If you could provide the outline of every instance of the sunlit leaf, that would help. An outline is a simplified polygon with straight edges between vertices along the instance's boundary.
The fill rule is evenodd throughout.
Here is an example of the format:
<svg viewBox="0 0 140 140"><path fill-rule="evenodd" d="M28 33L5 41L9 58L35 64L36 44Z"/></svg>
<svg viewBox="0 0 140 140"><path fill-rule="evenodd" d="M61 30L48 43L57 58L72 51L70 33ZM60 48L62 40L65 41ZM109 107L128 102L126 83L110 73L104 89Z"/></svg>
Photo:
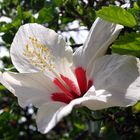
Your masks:
<svg viewBox="0 0 140 140"><path fill-rule="evenodd" d="M133 27L137 25L135 24L137 24L135 19L133 15L126 10L120 7L114 6L110 6L108 7L103 7L101 10L97 11L97 16L101 17L102 18L111 22L118 23L128 27Z"/></svg>

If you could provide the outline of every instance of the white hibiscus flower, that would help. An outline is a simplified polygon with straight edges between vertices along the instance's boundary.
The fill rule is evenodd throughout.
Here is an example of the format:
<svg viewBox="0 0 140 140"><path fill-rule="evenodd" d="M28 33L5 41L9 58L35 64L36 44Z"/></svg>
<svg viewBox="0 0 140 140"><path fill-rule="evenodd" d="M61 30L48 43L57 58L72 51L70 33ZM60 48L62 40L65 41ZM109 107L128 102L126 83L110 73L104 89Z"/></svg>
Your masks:
<svg viewBox="0 0 140 140"><path fill-rule="evenodd" d="M46 133L49 131L65 116L69 114L75 105L85 106L92 110L101 109L114 106L126 107L135 103L140 99L140 84L139 71L138 67L139 63L139 59L131 56L109 55L105 55L107 48L117 37L123 26L107 22L99 18L97 18L90 30L88 37L83 46L79 48L73 53L71 47L67 46L63 38L52 30L35 23L27 24L21 26L16 34L11 47L10 53L13 64L20 73L6 72L0 74L0 82L12 92L16 96L21 107L25 107L31 104L38 108L38 111L36 120L39 132Z"/></svg>

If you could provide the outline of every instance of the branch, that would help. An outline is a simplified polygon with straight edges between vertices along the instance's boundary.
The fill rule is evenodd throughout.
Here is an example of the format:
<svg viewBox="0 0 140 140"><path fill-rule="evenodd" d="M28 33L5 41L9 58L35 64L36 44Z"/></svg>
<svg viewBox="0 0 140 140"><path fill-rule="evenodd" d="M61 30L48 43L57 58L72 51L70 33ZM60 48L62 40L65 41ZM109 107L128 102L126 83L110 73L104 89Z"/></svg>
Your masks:
<svg viewBox="0 0 140 140"><path fill-rule="evenodd" d="M72 46L70 47L74 48L82 46L84 44L74 44L69 46Z"/></svg>

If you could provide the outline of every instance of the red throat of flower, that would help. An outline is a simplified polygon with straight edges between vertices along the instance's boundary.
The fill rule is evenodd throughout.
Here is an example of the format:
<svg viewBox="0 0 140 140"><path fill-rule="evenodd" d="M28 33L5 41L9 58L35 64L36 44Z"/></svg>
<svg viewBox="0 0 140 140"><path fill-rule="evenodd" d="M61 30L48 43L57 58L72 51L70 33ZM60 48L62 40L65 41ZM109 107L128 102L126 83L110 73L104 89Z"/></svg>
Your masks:
<svg viewBox="0 0 140 140"><path fill-rule="evenodd" d="M52 94L51 97L53 101L58 101L63 102L67 104L71 101L75 99L83 96L91 86L92 86L93 82L92 80L88 80L86 75L86 71L81 67L79 67L75 69L75 75L77 79L78 84L80 91L79 91L77 86L76 86L72 80L67 77L66 77L63 75L61 75L61 78L65 83L67 87L64 86L63 83L61 83L57 78L53 79L55 80L53 81L56 86L60 88L62 92L57 92Z"/></svg>

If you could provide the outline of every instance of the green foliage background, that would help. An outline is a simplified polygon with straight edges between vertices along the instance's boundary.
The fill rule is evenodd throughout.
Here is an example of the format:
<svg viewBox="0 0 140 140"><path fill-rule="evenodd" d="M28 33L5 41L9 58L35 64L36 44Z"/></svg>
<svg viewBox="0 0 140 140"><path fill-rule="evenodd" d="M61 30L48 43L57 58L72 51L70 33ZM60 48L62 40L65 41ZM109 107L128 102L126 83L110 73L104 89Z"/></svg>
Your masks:
<svg viewBox="0 0 140 140"><path fill-rule="evenodd" d="M107 53L115 53L131 55L135 56L140 57L140 1L129 0L130 8L126 8L124 9L120 7L121 5L125 4L125 0L56 0L2 0L0 3L0 17L7 17L11 19L10 23L0 21L0 35L2 38L3 42L0 42L0 47L4 47L9 50L11 44L14 36L16 32L20 26L26 23L33 23L35 22L41 24L58 32L70 31L67 25L73 21L78 20L80 25L85 25L89 31L92 24L96 18L98 16L104 19L112 22L121 24L125 26L118 39L113 43ZM132 107L124 108L120 108L116 107L98 111L91 111L86 108L74 109L72 113L67 117L64 118L52 131L45 135L41 134L37 131L36 125L34 120L36 111L36 109L33 110L32 106L22 109L18 106L17 99L7 90L0 84L0 140L46 140L106 140L139 140L140 136L140 103L138 103ZM4 56L0 58L4 66L5 67L0 70L4 72L5 68L15 71L9 57ZM75 44L75 40L71 37L69 41L71 42L71 46L74 48L82 44ZM73 31L79 31L78 28ZM120 6L116 8L116 4Z"/></svg>

